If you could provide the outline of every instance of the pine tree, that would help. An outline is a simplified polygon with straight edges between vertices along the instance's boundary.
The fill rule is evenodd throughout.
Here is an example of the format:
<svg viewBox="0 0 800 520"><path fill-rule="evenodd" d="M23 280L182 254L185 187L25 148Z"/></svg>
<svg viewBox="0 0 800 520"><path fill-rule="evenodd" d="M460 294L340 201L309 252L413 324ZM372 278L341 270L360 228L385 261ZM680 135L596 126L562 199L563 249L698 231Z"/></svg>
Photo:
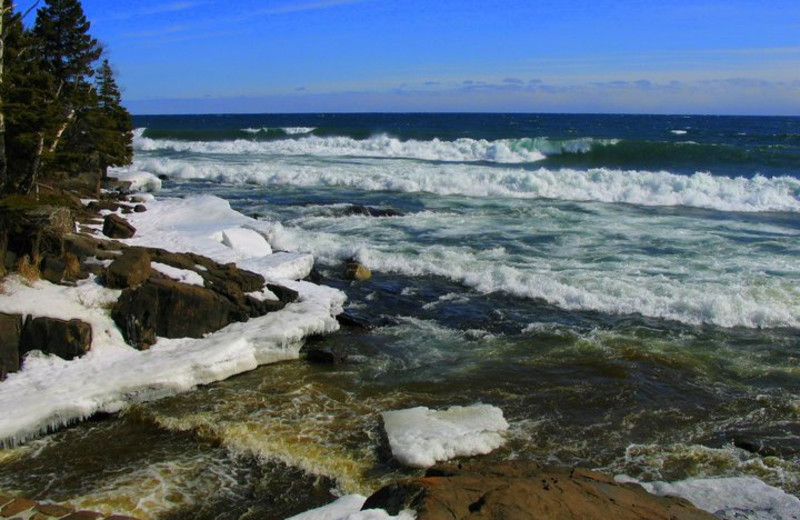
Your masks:
<svg viewBox="0 0 800 520"><path fill-rule="evenodd" d="M90 27L79 0L46 0L45 6L39 9L32 33L34 44L44 70L52 80L49 96L44 101L44 109L48 114L47 123L40 131L30 171L20 187L23 192L29 192L38 180L43 169L43 161L49 159L51 168L70 167L72 157L65 155L66 164L60 165L56 154L66 131L74 124L81 110L92 105L93 85L87 80L94 75L93 63L100 57L102 50L96 39L92 38L88 32Z"/></svg>
<svg viewBox="0 0 800 520"><path fill-rule="evenodd" d="M98 107L96 111L99 118L97 122L98 137L95 144L100 156L100 165L104 174L108 166L123 166L131 163L133 155L132 140L133 124L131 115L122 105L121 94L109 61L105 59L98 70L96 82Z"/></svg>

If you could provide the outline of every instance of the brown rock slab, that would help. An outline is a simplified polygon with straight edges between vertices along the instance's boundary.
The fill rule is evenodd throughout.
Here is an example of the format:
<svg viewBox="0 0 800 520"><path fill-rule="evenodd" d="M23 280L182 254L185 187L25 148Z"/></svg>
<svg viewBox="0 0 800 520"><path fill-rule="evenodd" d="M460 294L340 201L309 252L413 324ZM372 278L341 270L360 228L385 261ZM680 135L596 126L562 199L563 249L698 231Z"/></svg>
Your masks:
<svg viewBox="0 0 800 520"><path fill-rule="evenodd" d="M18 371L20 367L19 347L22 331L23 320L21 315L0 313L0 381L4 380L7 374Z"/></svg>
<svg viewBox="0 0 800 520"><path fill-rule="evenodd" d="M109 266L106 271L105 280L106 287L117 289L123 289L135 286L143 282L150 277L152 272L151 267L151 260L150 256L146 250L141 248L129 248L124 250L122 255L116 258Z"/></svg>
<svg viewBox="0 0 800 520"><path fill-rule="evenodd" d="M66 360L70 360L83 355L90 350L92 339L92 330L90 325L78 319L66 320L46 317L30 318L24 326L20 342L20 355L33 350L40 350L48 354L54 354Z"/></svg>
<svg viewBox="0 0 800 520"><path fill-rule="evenodd" d="M104 218L102 233L110 238L121 239L131 238L137 230L123 218L115 214L110 214Z"/></svg>
<svg viewBox="0 0 800 520"><path fill-rule="evenodd" d="M89 511L82 510L74 512L65 517L61 520L96 520L103 517L104 515L100 513Z"/></svg>
<svg viewBox="0 0 800 520"><path fill-rule="evenodd" d="M33 501L21 498L16 498L4 506L0 511L0 516L7 518L9 518L28 510L32 509L37 504Z"/></svg>
<svg viewBox="0 0 800 520"><path fill-rule="evenodd" d="M55 517L62 517L74 512L73 508L63 506L55 504L39 504L35 507L36 511L37 511L45 515Z"/></svg>
<svg viewBox="0 0 800 520"><path fill-rule="evenodd" d="M436 466L428 471L425 478L403 480L380 489L367 500L362 509L384 509L394 516L404 509L416 510L418 520L458 520L463 519L524 520L554 520L571 519L594 520L715 520L715 516L696 508L683 498L653 496L636 484L622 484L603 474L593 471L547 466L525 461L511 461L495 464L476 462L455 466Z"/></svg>

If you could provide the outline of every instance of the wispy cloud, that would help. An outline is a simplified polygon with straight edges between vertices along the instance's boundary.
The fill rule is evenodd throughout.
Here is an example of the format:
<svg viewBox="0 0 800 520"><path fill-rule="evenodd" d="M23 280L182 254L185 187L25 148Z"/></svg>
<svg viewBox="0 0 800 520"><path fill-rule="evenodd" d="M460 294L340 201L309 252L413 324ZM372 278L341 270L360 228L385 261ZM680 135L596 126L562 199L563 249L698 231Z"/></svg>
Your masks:
<svg viewBox="0 0 800 520"><path fill-rule="evenodd" d="M216 3L212 0L185 0L181 1L177 1L126 12L122 12L111 15L112 18L122 20L145 16L150 16L162 14L187 11L205 5Z"/></svg>
<svg viewBox="0 0 800 520"><path fill-rule="evenodd" d="M297 12L322 10L342 6L367 2L373 0L317 0L319 1L303 2L286 4L270 8L260 9L251 13L254 15L266 15L285 14Z"/></svg>

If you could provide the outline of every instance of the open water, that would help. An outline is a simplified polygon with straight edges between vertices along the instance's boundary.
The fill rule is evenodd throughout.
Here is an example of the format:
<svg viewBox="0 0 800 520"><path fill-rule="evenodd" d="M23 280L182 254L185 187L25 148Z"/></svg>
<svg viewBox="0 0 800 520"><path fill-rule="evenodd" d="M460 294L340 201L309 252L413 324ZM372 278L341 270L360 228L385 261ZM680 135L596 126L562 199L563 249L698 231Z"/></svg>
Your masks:
<svg viewBox="0 0 800 520"><path fill-rule="evenodd" d="M350 356L347 364L325 367L294 361L270 366L178 396L130 408L118 417L97 419L0 454L0 489L157 518L280 518L329 502L334 494L371 491L386 481L414 473L391 462L380 433L379 412L421 405L438 408L479 403L500 406L511 426L508 443L489 458L521 458L594 468L647 481L749 475L798 496L800 490L800 118L606 115L303 114L136 117L135 167L167 177L162 196L219 195L243 213L278 222L273 248L314 253L323 279L348 293L347 312L374 325L371 331L348 329L313 342L340 348ZM374 271L371 281L350 283L342 279L343 262L353 257ZM390 217L365 216L363 207L396 212Z"/></svg>

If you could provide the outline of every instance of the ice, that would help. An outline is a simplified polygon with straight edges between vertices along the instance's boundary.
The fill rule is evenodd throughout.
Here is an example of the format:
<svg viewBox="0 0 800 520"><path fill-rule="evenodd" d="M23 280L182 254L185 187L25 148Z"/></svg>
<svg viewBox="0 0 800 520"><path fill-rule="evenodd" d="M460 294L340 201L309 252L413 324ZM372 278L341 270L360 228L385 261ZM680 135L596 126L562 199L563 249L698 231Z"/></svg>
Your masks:
<svg viewBox="0 0 800 520"><path fill-rule="evenodd" d="M393 455L403 465L422 468L457 457L486 454L503 445L505 441L503 434L509 427L500 409L490 405L479 404L465 407L455 406L443 411L437 411L422 407L386 412L382 414L385 429Z"/></svg>
<svg viewBox="0 0 800 520"><path fill-rule="evenodd" d="M176 268L159 262L151 262L151 268L170 278L186 284L204 287L204 282L203 277L194 271L190 270Z"/></svg>
<svg viewBox="0 0 800 520"><path fill-rule="evenodd" d="M677 496L687 499L696 506L724 519L749 520L794 520L800 517L800 499L752 477L733 477L713 479L692 479L671 483L664 482L640 483L653 494Z"/></svg>
<svg viewBox="0 0 800 520"><path fill-rule="evenodd" d="M120 292L103 288L92 278L72 287L57 286L45 281L27 282L14 275L7 277L0 292L0 312L68 319L77 318L89 323L93 330L92 350L84 357L68 362L38 353L29 353L20 372L11 374L0 385L0 444L12 445L100 412L117 412L129 403L154 399L220 380L264 364L297 358L304 337L338 330L335 316L341 312L346 296L338 290L296 280L307 276L313 265L313 257L307 254L278 253L249 259L245 263L267 278L298 291L299 300L278 311L241 323L234 323L201 339L159 339L148 351L139 351L127 346L108 312ZM129 215L138 233L128 244L165 248L174 251L192 251L222 262L239 262L254 253L247 245L240 252L214 239L215 234L239 228L248 229L263 239L253 226L269 227L232 210L227 202L215 197L198 197L187 199L147 200L148 212ZM196 273L154 263L155 270L187 283L203 283Z"/></svg>
<svg viewBox="0 0 800 520"><path fill-rule="evenodd" d="M391 519L402 520L412 520L417 517L414 512L409 510L401 511L399 515L395 516L391 516L385 510L372 510L360 511L367 498L360 495L347 495L328 505L291 517L286 520L387 520Z"/></svg>
<svg viewBox="0 0 800 520"><path fill-rule="evenodd" d="M248 258L265 256L271 254L272 250L269 244L262 235L251 229L238 227L224 230L214 235L222 244L233 249L244 257Z"/></svg>

